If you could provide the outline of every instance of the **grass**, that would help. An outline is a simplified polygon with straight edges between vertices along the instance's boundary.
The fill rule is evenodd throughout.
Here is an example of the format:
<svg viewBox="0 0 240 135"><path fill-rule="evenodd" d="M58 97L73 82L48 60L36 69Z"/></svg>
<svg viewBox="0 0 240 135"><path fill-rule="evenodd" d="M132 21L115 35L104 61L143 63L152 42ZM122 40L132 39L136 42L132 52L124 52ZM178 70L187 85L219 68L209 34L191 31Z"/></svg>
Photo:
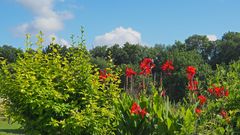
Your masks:
<svg viewBox="0 0 240 135"><path fill-rule="evenodd" d="M10 124L8 124L8 121L3 119L0 119L0 135L23 135L23 132L20 128L19 130L20 126L20 125L16 123Z"/></svg>

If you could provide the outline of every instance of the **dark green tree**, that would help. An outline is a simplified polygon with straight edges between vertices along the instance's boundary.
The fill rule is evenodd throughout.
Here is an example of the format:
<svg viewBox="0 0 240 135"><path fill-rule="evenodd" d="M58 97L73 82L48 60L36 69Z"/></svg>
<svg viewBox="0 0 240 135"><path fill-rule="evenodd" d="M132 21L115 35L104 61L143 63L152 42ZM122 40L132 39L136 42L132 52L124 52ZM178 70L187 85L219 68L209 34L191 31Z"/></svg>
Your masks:
<svg viewBox="0 0 240 135"><path fill-rule="evenodd" d="M228 32L223 35L222 40L217 41L216 46L215 45L213 56L211 62L211 64L214 68L216 64L221 64L221 63L225 64L229 64L231 61L235 61L239 59L240 55L240 33L238 32Z"/></svg>
<svg viewBox="0 0 240 135"><path fill-rule="evenodd" d="M18 49L13 47L9 45L4 45L0 47L0 56L2 59L6 59L8 63L12 63L15 62L19 54L20 55L24 52L20 49Z"/></svg>

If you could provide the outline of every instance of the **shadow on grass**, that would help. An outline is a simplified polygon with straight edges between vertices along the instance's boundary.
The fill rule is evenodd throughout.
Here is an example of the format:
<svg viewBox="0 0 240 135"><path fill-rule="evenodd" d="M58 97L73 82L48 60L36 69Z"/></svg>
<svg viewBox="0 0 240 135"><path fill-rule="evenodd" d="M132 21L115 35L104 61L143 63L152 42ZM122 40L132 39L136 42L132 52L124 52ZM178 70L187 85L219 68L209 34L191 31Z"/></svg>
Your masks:
<svg viewBox="0 0 240 135"><path fill-rule="evenodd" d="M23 129L1 129L0 127L0 132L3 132L11 134L24 134L24 133Z"/></svg>

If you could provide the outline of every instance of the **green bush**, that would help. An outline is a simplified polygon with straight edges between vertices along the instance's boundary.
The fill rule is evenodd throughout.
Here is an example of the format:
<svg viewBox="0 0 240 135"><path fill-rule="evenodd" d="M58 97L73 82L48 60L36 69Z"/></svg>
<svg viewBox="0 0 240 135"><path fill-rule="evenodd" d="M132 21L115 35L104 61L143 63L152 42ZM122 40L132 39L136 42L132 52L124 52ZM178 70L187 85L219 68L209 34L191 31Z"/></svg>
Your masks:
<svg viewBox="0 0 240 135"><path fill-rule="evenodd" d="M90 55L81 42L77 47L70 49L65 56L61 55L57 48L52 45L51 52L47 53L42 53L42 39L40 34L37 44L39 48L35 51L29 51L29 48L24 52L23 57L19 57L16 63L8 64L4 61L2 61L2 69L0 75L0 96L6 100L7 110L9 114L12 118L23 126L27 134L108 134L112 134L116 126L116 121L113 104L119 96L120 90L118 87L119 82L118 76L110 68L107 72L112 75L104 80L99 80L99 76L98 69L94 69L90 62Z"/></svg>
<svg viewBox="0 0 240 135"><path fill-rule="evenodd" d="M163 97L159 95L157 91L153 89L154 94L147 97L146 95L142 95L138 98L133 98L126 94L122 94L120 101L116 105L118 114L119 122L117 133L118 134L140 135L151 134L193 134L198 131L196 131L195 122L196 124L197 118L194 112L194 105L190 105L186 106L183 104L177 103L179 104L174 104L169 101L168 97ZM143 109L144 107L147 113L143 118L140 114L131 113L131 107L135 101Z"/></svg>
<svg viewBox="0 0 240 135"><path fill-rule="evenodd" d="M203 132L207 132L209 133L213 131L216 131L216 133L221 134L227 134L234 133L239 134L240 132L240 106L238 102L239 102L240 98L240 83L239 85L240 79L240 61L237 61L232 63L228 66L224 65L217 65L217 70L216 68L215 74L208 77L207 80L209 87L212 87L213 84L219 87L223 87L227 90L229 91L229 95L226 97L220 97L222 98L211 97L210 95L207 107L205 109L205 115L203 115L202 119L199 126ZM223 110L227 113L225 117L221 116L221 110ZM208 93L206 89L205 91L203 92Z"/></svg>

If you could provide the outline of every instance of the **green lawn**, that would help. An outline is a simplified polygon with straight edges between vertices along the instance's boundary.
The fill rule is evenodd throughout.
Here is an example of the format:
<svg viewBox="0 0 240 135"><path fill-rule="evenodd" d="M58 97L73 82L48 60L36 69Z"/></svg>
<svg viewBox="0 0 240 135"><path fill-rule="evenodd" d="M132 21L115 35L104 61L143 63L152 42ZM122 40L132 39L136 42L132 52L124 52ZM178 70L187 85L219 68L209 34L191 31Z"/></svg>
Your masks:
<svg viewBox="0 0 240 135"><path fill-rule="evenodd" d="M0 135L20 135L21 134L22 135L22 130L18 128L20 128L20 125L15 123L10 125L9 125L7 120L1 120L0 118Z"/></svg>

